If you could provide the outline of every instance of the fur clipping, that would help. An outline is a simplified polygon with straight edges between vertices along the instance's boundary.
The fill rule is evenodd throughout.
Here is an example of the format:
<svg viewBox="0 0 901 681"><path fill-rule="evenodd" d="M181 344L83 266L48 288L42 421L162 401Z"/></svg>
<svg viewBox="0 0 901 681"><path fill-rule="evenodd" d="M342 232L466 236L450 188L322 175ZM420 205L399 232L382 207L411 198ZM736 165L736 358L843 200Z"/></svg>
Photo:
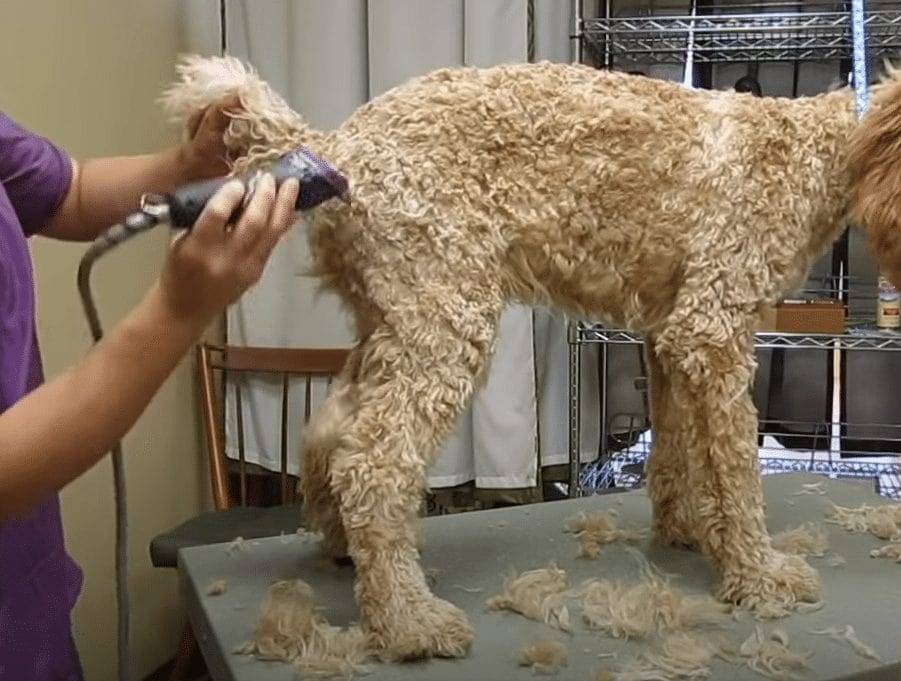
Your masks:
<svg viewBox="0 0 901 681"><path fill-rule="evenodd" d="M218 580L213 580L207 585L206 594L210 596L215 596L224 594L227 589L227 580L223 579L216 579Z"/></svg>
<svg viewBox="0 0 901 681"><path fill-rule="evenodd" d="M583 619L589 628L600 630L615 638L646 638L655 634L676 633L695 628L712 627L724 627L729 625L729 607L708 596L691 596L671 586L668 578L655 568L637 551L632 552L638 561L644 577L639 581L629 584L607 580L590 580L581 585Z"/></svg>
<svg viewBox="0 0 901 681"><path fill-rule="evenodd" d="M806 523L800 526L785 530L773 536L772 543L775 549L792 554L819 557L824 556L829 549L829 543L828 536L823 527L813 523Z"/></svg>
<svg viewBox="0 0 901 681"><path fill-rule="evenodd" d="M645 652L636 658L626 661L613 677L613 681L671 681L705 679L710 678L712 672L710 664L714 658L723 655L720 645L711 639L700 638L684 633L669 634L663 641L660 650Z"/></svg>
<svg viewBox="0 0 901 681"><path fill-rule="evenodd" d="M237 653L251 655L261 660L276 660L290 663L302 677L331 677L348 678L367 671L366 637L358 627L341 630L331 625L316 611L313 590L308 584L299 579L274 582L269 588L260 612L252 640L238 648Z"/></svg>
<svg viewBox="0 0 901 681"><path fill-rule="evenodd" d="M881 548L871 550L870 556L875 558L879 557L892 559L896 562L901 563L901 543L894 543L879 547Z"/></svg>
<svg viewBox="0 0 901 681"><path fill-rule="evenodd" d="M826 635L836 641L845 641L859 656L881 662L881 657L876 650L864 642L858 637L854 628L851 624L844 627L830 627L825 629L813 630L809 633L820 635Z"/></svg>
<svg viewBox="0 0 901 681"><path fill-rule="evenodd" d="M519 662L520 666L529 666L536 674L554 674L567 664L567 650L565 645L560 642L551 640L537 640L527 645L520 651Z"/></svg>
<svg viewBox="0 0 901 681"><path fill-rule="evenodd" d="M507 610L519 613L528 618L541 622L568 632L572 630L568 608L565 602L567 587L566 572L552 563L548 567L524 572L518 575L514 573L506 579L504 593L489 598L486 602L486 608L490 610Z"/></svg>
<svg viewBox="0 0 901 681"><path fill-rule="evenodd" d="M641 538L641 533L635 530L628 530L619 528L619 523L615 514L607 510L599 510L588 513L581 512L567 519L564 524L564 531L573 534L580 542L579 556L585 558L592 559L598 556L602 545L616 541L634 542Z"/></svg>
<svg viewBox="0 0 901 681"><path fill-rule="evenodd" d="M768 678L778 681L789 681L801 678L802 673L808 669L813 653L807 651L803 652L791 649L789 635L783 629L774 629L767 635L762 626L758 625L753 632L741 645L738 652L739 656L745 660L748 667L757 673Z"/></svg>
<svg viewBox="0 0 901 681"><path fill-rule="evenodd" d="M901 504L883 504L875 506L864 504L855 508L834 505L826 521L838 525L851 532L860 533L868 532L879 539L893 541L901 540Z"/></svg>

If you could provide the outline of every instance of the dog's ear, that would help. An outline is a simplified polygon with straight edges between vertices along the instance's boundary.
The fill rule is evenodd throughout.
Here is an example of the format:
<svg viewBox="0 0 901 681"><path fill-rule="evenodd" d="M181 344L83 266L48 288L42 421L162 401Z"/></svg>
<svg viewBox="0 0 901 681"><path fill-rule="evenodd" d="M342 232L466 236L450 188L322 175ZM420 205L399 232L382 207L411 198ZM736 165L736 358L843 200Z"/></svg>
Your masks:
<svg viewBox="0 0 901 681"><path fill-rule="evenodd" d="M901 285L901 71L889 68L883 82L874 88L870 107L853 133L848 146L848 166L851 184L851 219L867 232L870 248L884 273L896 287Z"/></svg>

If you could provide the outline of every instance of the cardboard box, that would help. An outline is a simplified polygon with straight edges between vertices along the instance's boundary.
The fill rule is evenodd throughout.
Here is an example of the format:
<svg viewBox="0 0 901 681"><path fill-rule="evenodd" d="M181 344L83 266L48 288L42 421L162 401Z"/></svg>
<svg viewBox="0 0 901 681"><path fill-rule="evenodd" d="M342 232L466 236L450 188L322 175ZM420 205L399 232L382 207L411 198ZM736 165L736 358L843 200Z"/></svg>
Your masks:
<svg viewBox="0 0 901 681"><path fill-rule="evenodd" d="M788 333L809 333L842 334L845 330L845 308L841 301L834 299L800 300L788 299L779 302L776 306L765 310L758 331Z"/></svg>

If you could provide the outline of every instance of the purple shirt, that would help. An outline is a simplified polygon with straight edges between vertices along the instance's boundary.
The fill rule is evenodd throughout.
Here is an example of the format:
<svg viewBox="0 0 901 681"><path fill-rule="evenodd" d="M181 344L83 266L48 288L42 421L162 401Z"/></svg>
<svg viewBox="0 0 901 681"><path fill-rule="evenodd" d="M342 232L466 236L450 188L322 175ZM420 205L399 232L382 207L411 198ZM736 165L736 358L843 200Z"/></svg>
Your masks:
<svg viewBox="0 0 901 681"><path fill-rule="evenodd" d="M55 493L18 520L0 521L0 681L75 681L80 678L76 653L72 644L70 614L82 586L82 573L65 550L58 497ZM4 411L44 381L36 334L33 272L26 238L40 229L64 196L72 177L69 156L44 138L29 132L0 112L0 411Z"/></svg>

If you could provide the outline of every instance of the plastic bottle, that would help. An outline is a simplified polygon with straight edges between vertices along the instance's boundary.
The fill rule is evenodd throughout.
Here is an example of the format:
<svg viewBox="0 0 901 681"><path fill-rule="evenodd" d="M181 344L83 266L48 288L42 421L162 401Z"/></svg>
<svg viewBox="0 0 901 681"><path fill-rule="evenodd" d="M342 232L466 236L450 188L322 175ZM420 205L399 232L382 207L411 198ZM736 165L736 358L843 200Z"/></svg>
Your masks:
<svg viewBox="0 0 901 681"><path fill-rule="evenodd" d="M878 281L878 294L876 323L877 327L887 329L896 329L901 327L901 294L884 276L880 275Z"/></svg>

